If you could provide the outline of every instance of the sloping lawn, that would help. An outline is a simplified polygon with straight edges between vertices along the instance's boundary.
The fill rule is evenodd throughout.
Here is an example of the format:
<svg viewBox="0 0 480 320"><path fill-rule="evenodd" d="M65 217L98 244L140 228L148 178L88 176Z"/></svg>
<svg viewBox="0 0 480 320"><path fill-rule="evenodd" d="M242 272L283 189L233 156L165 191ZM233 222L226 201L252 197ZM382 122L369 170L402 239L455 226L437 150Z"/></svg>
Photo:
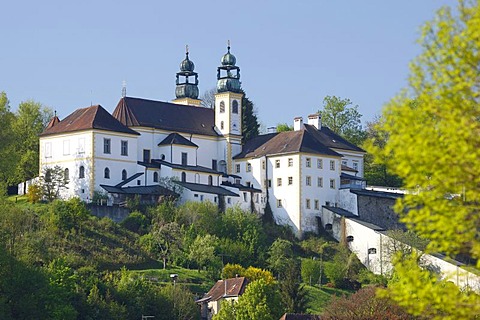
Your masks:
<svg viewBox="0 0 480 320"><path fill-rule="evenodd" d="M343 289L329 288L324 286L321 288L316 287L307 285L305 285L306 290L309 301L307 305L307 313L318 314L322 313L325 307L329 302L333 296L351 295L354 291L342 290Z"/></svg>

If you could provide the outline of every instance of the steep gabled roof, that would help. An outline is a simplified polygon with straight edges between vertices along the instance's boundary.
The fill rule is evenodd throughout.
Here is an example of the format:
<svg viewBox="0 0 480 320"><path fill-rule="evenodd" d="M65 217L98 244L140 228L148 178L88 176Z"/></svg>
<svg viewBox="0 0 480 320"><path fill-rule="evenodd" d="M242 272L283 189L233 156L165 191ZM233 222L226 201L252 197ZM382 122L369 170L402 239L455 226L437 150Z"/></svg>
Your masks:
<svg viewBox="0 0 480 320"><path fill-rule="evenodd" d="M97 129L118 132L130 134L139 135L137 132L130 129L115 119L112 115L99 105L96 105L85 108L78 109L59 122L55 123L55 120L50 121L54 124L46 128L39 136L44 136L63 133L92 129Z"/></svg>
<svg viewBox="0 0 480 320"><path fill-rule="evenodd" d="M209 108L190 106L138 98L126 97L122 97L113 112L113 116L123 124L128 127L147 127L179 132L215 136L219 136L214 129L214 110Z"/></svg>
<svg viewBox="0 0 480 320"><path fill-rule="evenodd" d="M357 146L351 143L334 132L326 126L322 126L320 130L312 125L304 124L305 130L309 132L317 141L321 143L325 146L329 148L339 149L351 151L361 152L365 152L364 150Z"/></svg>
<svg viewBox="0 0 480 320"><path fill-rule="evenodd" d="M274 155L299 152L314 153L328 155L337 157L341 157L341 155L327 147L316 139L308 130L299 130L297 131L290 131L260 136L249 141L245 145L242 152L233 158L237 159L255 157L259 157L267 155Z"/></svg>
<svg viewBox="0 0 480 320"><path fill-rule="evenodd" d="M158 146L165 145L183 145L187 146L196 147L198 148L198 145L190 141L181 135L175 132L170 134L163 140L158 144Z"/></svg>
<svg viewBox="0 0 480 320"><path fill-rule="evenodd" d="M217 301L223 298L228 297L238 297L243 294L247 285L249 281L244 277L238 277L232 278L222 280L218 280L205 296L204 301Z"/></svg>

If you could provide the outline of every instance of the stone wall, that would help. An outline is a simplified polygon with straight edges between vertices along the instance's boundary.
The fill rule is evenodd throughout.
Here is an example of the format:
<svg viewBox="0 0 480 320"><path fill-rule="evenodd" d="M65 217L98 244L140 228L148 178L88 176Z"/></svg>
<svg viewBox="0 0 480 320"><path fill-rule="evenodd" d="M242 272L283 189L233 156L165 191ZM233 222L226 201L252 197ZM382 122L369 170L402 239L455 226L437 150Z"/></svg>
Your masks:
<svg viewBox="0 0 480 320"><path fill-rule="evenodd" d="M93 215L100 218L107 217L114 221L118 223L124 220L130 213L129 209L115 205L111 206L91 204L87 204L87 208L91 211L92 215Z"/></svg>
<svg viewBox="0 0 480 320"><path fill-rule="evenodd" d="M393 207L395 203L396 199L374 196L362 195L358 194L358 214L361 219L366 222L372 223L387 230L401 229L405 231L405 225L399 221L398 215L394 212Z"/></svg>

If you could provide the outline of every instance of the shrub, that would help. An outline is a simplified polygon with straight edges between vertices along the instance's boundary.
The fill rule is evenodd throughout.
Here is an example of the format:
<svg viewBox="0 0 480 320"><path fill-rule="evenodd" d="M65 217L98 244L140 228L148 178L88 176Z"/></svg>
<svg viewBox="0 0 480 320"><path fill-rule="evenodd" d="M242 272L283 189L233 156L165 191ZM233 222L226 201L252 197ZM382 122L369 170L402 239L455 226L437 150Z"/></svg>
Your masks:
<svg viewBox="0 0 480 320"><path fill-rule="evenodd" d="M40 201L42 199L43 191L40 185L36 184L33 184L29 186L27 193L27 198L30 203L36 203Z"/></svg>
<svg viewBox="0 0 480 320"><path fill-rule="evenodd" d="M146 216L145 215L138 211L133 211L127 218L121 222L121 225L126 229L139 234L145 234L147 230L149 222Z"/></svg>

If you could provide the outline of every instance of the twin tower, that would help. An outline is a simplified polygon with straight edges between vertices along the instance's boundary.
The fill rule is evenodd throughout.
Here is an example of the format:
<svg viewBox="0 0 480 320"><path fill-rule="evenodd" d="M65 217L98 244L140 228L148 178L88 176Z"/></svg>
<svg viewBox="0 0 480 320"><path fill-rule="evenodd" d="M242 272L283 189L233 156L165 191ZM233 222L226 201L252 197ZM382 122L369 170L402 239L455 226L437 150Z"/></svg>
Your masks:
<svg viewBox="0 0 480 320"><path fill-rule="evenodd" d="M242 132L242 124L241 105L243 94L241 89L240 74L240 69L236 64L236 57L230 51L230 44L228 44L227 51L221 58L221 64L217 69L217 82L215 98L215 124L223 136L241 136ZM194 71L195 65L189 58L188 45L185 58L180 64L180 71L176 75L176 99L172 101L173 103L200 107L201 102L198 98L199 94L198 85L198 74Z"/></svg>

